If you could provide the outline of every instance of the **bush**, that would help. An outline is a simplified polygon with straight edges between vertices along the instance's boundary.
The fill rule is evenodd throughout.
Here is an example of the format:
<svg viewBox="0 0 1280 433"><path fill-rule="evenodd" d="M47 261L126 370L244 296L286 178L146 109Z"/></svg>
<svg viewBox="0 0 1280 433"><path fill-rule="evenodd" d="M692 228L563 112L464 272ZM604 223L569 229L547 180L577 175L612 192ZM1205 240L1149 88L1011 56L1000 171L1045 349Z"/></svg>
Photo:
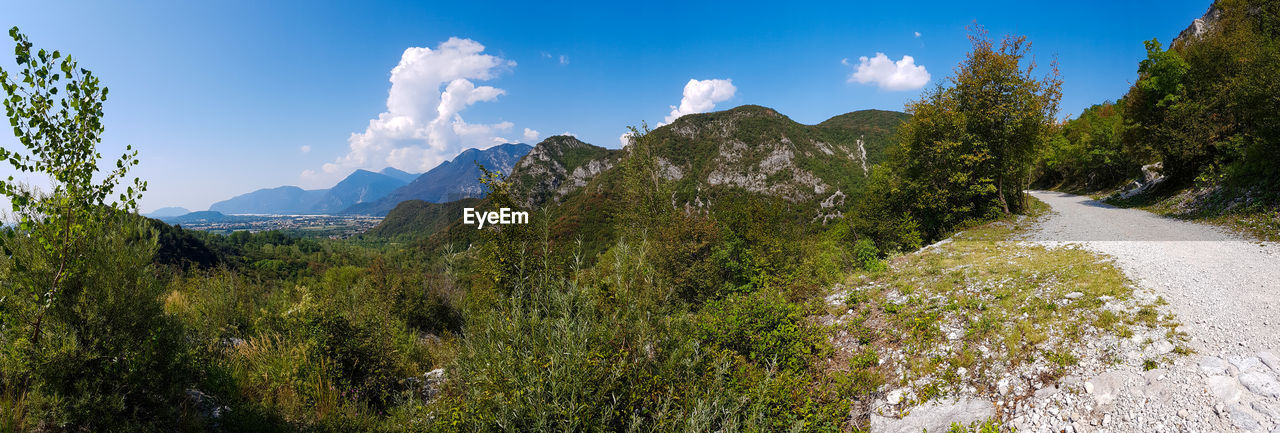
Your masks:
<svg viewBox="0 0 1280 433"><path fill-rule="evenodd" d="M657 231L657 238L654 244L654 266L657 276L662 283L671 287L675 294L686 301L696 303L717 296L722 284L714 256L714 248L719 239L719 230L713 219L699 214L692 215L681 212L673 212L670 217Z"/></svg>
<svg viewBox="0 0 1280 433"><path fill-rule="evenodd" d="M63 280L61 293L40 321L30 289L53 273L54 263L43 248L20 232L8 231L2 241L6 255L0 258L0 318L3 322L4 351L0 353L0 383L6 394L24 394L36 418L63 428L96 431L135 431L172 430L183 423L183 392L194 380L189 353L179 323L164 314L160 298L164 285L155 275L151 262L155 249L155 238L144 224L117 222L107 225L103 233L85 238L81 267ZM41 341L29 339L38 321L41 327Z"/></svg>
<svg viewBox="0 0 1280 433"><path fill-rule="evenodd" d="M874 242L869 239L860 239L853 245L853 252L856 261L862 270L873 272L879 272L886 269L886 265L880 258L880 252L876 247Z"/></svg>
<svg viewBox="0 0 1280 433"><path fill-rule="evenodd" d="M815 329L805 321L804 309L767 290L762 290L753 293L731 296L723 300L709 303L701 313L697 328L697 338L708 343L734 352L762 366L776 365L781 369L793 371L805 371L812 359L828 349L828 344L823 337L824 333Z"/></svg>
<svg viewBox="0 0 1280 433"><path fill-rule="evenodd" d="M923 244L923 234L919 224L911 213L914 207L909 205L910 201L903 199L906 193L902 188L902 180L886 167L877 166L873 170L865 188L858 193L853 207L843 220L850 227L850 231L859 238L869 239L886 252L915 250Z"/></svg>

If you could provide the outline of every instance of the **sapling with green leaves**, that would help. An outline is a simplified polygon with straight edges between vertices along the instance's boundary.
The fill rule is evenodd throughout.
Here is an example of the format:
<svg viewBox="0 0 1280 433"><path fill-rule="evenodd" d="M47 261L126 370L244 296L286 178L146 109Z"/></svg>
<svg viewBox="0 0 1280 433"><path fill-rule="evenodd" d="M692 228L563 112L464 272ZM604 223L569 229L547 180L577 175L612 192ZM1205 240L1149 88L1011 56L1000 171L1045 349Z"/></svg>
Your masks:
<svg viewBox="0 0 1280 433"><path fill-rule="evenodd" d="M62 282L77 269L82 258L84 241L98 231L108 216L137 210L137 203L148 184L135 177L130 185L124 183L130 169L138 164L137 153L131 146L115 161L114 168L99 175L101 155L98 149L104 129L102 108L109 91L91 71L79 67L74 59L59 52L35 49L27 37L15 27L8 32L15 42L16 73L0 68L0 78L5 94L5 112L15 136L26 151L0 147L0 157L17 172L47 176L51 183L50 191L42 191L19 182L12 176L0 181L0 193L10 200L19 233L37 241L49 258L54 270L47 280L30 289L40 305L32 330L31 341L39 345L45 312L58 301Z"/></svg>

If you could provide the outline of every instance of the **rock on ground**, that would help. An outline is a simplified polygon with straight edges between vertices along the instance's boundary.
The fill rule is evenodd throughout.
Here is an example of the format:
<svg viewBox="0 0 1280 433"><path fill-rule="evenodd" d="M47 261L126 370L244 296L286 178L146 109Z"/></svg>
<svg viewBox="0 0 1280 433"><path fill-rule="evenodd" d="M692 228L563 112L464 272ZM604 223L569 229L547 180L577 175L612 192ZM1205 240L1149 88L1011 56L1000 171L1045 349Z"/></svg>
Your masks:
<svg viewBox="0 0 1280 433"><path fill-rule="evenodd" d="M912 408L907 416L900 418L890 417L872 414L871 419L871 431L875 432L896 433L919 433L923 431L936 432L946 432L952 423L968 424L983 422L996 416L995 408L992 402L979 399L973 399L949 400L934 401Z"/></svg>

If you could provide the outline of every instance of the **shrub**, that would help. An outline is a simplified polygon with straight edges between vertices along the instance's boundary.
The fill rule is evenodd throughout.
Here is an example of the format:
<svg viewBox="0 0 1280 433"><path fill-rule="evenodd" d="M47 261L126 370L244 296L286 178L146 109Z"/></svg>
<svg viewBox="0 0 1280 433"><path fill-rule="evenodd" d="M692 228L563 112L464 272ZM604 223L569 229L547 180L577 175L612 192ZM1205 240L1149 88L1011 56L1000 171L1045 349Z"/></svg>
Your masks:
<svg viewBox="0 0 1280 433"><path fill-rule="evenodd" d="M681 298L689 302L699 303L706 299L716 296L721 284L715 261L714 248L718 241L719 231L714 220L702 215L674 212L669 220L663 223L657 232L657 238L654 244L654 269L660 282L668 286Z"/></svg>
<svg viewBox="0 0 1280 433"><path fill-rule="evenodd" d="M886 264L880 258L880 252L876 247L874 242L869 239L860 239L853 245L853 253L856 261L861 269L871 272L879 272L887 269Z"/></svg>
<svg viewBox="0 0 1280 433"><path fill-rule="evenodd" d="M697 335L700 340L732 351L762 366L776 365L784 370L799 371L806 370L811 360L829 348L823 334L805 321L804 309L800 306L789 302L779 295L766 289L752 293L731 296L723 300L710 303L701 313L697 328Z"/></svg>
<svg viewBox="0 0 1280 433"><path fill-rule="evenodd" d="M164 314L160 298L164 286L156 277L151 262L156 240L147 227L136 222L107 225L103 233L85 239L81 268L64 279L60 296L48 307L41 323L43 337L37 342L28 338L34 331L38 310L27 290L53 272L54 264L40 245L20 232L8 232L2 241L5 253L0 280L0 317L2 321L5 350L0 353L0 384L7 393L24 393L36 418L66 428L94 431L142 431L171 429L182 423L182 393L193 380L189 354L179 323Z"/></svg>

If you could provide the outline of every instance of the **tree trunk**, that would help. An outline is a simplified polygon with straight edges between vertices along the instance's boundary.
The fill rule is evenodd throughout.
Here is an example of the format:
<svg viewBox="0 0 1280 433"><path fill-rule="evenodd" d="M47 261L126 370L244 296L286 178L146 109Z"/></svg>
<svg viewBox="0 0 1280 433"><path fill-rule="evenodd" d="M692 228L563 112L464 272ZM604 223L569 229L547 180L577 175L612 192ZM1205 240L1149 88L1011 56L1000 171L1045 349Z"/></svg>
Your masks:
<svg viewBox="0 0 1280 433"><path fill-rule="evenodd" d="M1005 215L1010 215L1011 213L1004 193L1003 176L997 176L997 192L1002 209Z"/></svg>

